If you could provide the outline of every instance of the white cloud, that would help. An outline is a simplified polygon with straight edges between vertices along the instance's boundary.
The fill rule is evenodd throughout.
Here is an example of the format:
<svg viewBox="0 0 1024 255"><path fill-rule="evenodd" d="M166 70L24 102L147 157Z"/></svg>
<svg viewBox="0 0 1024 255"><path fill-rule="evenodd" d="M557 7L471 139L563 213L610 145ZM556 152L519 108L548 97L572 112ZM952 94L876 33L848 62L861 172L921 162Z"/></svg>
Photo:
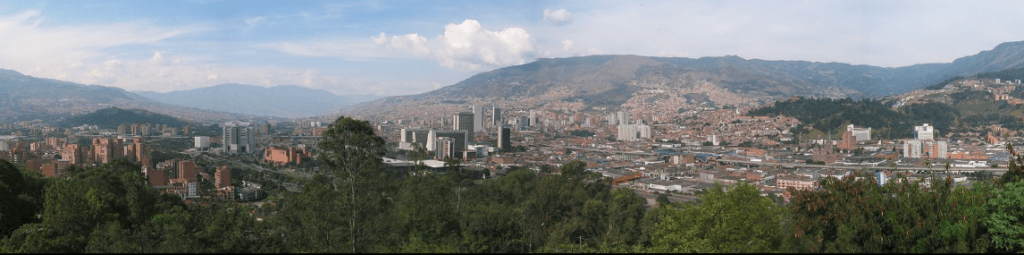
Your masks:
<svg viewBox="0 0 1024 255"><path fill-rule="evenodd" d="M427 38L414 33L401 36L393 36L391 39L391 47L395 48L395 49L408 51L412 53L416 56L424 56L430 53L431 51L426 44L427 42ZM377 42L376 38L374 41Z"/></svg>
<svg viewBox="0 0 1024 255"><path fill-rule="evenodd" d="M261 23L266 20L266 17L261 16L257 16L257 17L250 18L245 20L245 23L248 25L252 26Z"/></svg>
<svg viewBox="0 0 1024 255"><path fill-rule="evenodd" d="M53 77L74 77L73 71L90 66L94 69L86 71L94 77L104 77L96 82L111 78L111 74L124 66L123 62L106 52L112 48L129 45L152 44L174 37L203 30L202 29L186 27L168 28L154 26L145 21L138 21L121 23L48 26L40 26L41 22L44 18L41 12L33 10L27 10L11 16L0 16L0 58L1 68L9 68L17 70L38 70L42 72L52 72Z"/></svg>
<svg viewBox="0 0 1024 255"><path fill-rule="evenodd" d="M553 11L549 9L545 9L543 12L543 17L544 21L556 26L562 26L567 25L572 23L572 14L564 9L555 10Z"/></svg>
<svg viewBox="0 0 1024 255"><path fill-rule="evenodd" d="M435 51L435 58L444 67L476 70L486 67L499 67L525 63L534 51L533 39L525 29L517 27L510 27L500 31L491 31L482 28L479 21L468 19L460 24L450 24L445 26L445 32L440 38L441 44Z"/></svg>
<svg viewBox="0 0 1024 255"><path fill-rule="evenodd" d="M301 42L283 42L266 44L262 47L300 56L323 57L338 57L350 60L395 58L400 59L432 59L442 66L457 70L477 70L521 64L532 59L535 53L535 44L531 35L522 27L508 27L499 31L486 30L477 20L467 19L460 24L446 24L444 33L431 40L417 33L389 36L384 33L361 40L351 40L343 38L324 39Z"/></svg>
<svg viewBox="0 0 1024 255"><path fill-rule="evenodd" d="M562 50L567 52L573 50L574 42L568 39L566 39L561 41L562 49Z"/></svg>
<svg viewBox="0 0 1024 255"><path fill-rule="evenodd" d="M387 43L388 39L385 33L381 32L378 36L374 37L371 37L371 39L375 44L382 45Z"/></svg>

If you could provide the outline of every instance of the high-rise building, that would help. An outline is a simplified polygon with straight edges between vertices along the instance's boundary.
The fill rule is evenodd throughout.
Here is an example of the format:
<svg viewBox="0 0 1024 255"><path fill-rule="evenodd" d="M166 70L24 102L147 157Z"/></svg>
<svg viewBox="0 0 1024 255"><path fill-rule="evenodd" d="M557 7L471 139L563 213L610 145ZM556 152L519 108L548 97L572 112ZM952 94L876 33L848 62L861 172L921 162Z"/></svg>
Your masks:
<svg viewBox="0 0 1024 255"><path fill-rule="evenodd" d="M150 182L151 186L165 186L168 181L167 175L167 171L162 169L158 169L149 167L143 167L143 169L146 173L147 177Z"/></svg>
<svg viewBox="0 0 1024 255"><path fill-rule="evenodd" d="M929 126L930 125L926 123L922 125L924 126L915 126L915 139L918 140L933 140L934 138L934 131L933 127Z"/></svg>
<svg viewBox="0 0 1024 255"><path fill-rule="evenodd" d="M511 151L511 141L510 137L511 129L507 126L502 126L499 130L498 135L497 146L500 151Z"/></svg>
<svg viewBox="0 0 1024 255"><path fill-rule="evenodd" d="M192 182L196 181L197 177L197 166L194 162L190 161L178 161L178 167L179 179L183 179Z"/></svg>
<svg viewBox="0 0 1024 255"><path fill-rule="evenodd" d="M500 127L502 123L502 120L501 109L494 106L492 106L492 118L491 125L495 127Z"/></svg>
<svg viewBox="0 0 1024 255"><path fill-rule="evenodd" d="M226 166L221 166L216 169L215 175L215 188L220 189L225 188L231 186L231 174L230 169Z"/></svg>
<svg viewBox="0 0 1024 255"><path fill-rule="evenodd" d="M474 139L474 117L473 113L467 112L460 112L454 116L453 121L453 130L463 130L467 131L468 139Z"/></svg>
<svg viewBox="0 0 1024 255"><path fill-rule="evenodd" d="M124 157L124 146L120 139L108 137L98 137L93 139L93 154L92 161L97 163L104 164L108 163L114 159Z"/></svg>
<svg viewBox="0 0 1024 255"><path fill-rule="evenodd" d="M117 131L117 135L125 135L127 131L128 126L124 123L122 123L118 126Z"/></svg>
<svg viewBox="0 0 1024 255"><path fill-rule="evenodd" d="M261 134L264 135L269 135L271 132L271 127L270 123L264 123L261 128Z"/></svg>
<svg viewBox="0 0 1024 255"><path fill-rule="evenodd" d="M151 167L153 166L152 159L152 149L151 145L147 143L141 138L134 138L134 144L135 160L143 166L147 166Z"/></svg>
<svg viewBox="0 0 1024 255"><path fill-rule="evenodd" d="M455 149L458 147L454 139L447 137L437 137L435 142L436 146L434 150L435 155L435 159L439 160L443 160L446 158L455 158L460 150Z"/></svg>
<svg viewBox="0 0 1024 255"><path fill-rule="evenodd" d="M483 111L481 106L475 105L471 105L471 112L473 116L473 127L472 131L482 131L483 129Z"/></svg>
<svg viewBox="0 0 1024 255"><path fill-rule="evenodd" d="M407 128L401 129L400 138L399 149L404 150L412 150L413 148L412 144L417 143L427 149L428 136L430 131L429 129Z"/></svg>
<svg viewBox="0 0 1024 255"><path fill-rule="evenodd" d="M60 153L62 159L67 160L72 164L81 164L82 156L81 150L79 148L78 144L69 143L64 145Z"/></svg>
<svg viewBox="0 0 1024 255"><path fill-rule="evenodd" d="M465 130L432 130L430 135L428 135L428 141L427 148L434 151L437 147L437 139L443 137L449 138L453 140L455 150L458 151L466 150L467 146L467 142L469 139L468 132Z"/></svg>
<svg viewBox="0 0 1024 255"><path fill-rule="evenodd" d="M926 141L914 139L904 143L904 157L909 158L922 158L941 159L948 158L948 145L946 141L940 141L928 140Z"/></svg>
<svg viewBox="0 0 1024 255"><path fill-rule="evenodd" d="M194 136L195 144L195 148L206 148L210 147L210 137L204 136L196 136L195 138Z"/></svg>
<svg viewBox="0 0 1024 255"><path fill-rule="evenodd" d="M254 138L252 126L247 122L227 122L223 127L223 135L222 140L224 151L232 153L251 153L254 148Z"/></svg>
<svg viewBox="0 0 1024 255"><path fill-rule="evenodd" d="M621 124L617 126L618 132L617 140L622 141L635 141L639 140L643 138L651 138L650 130L650 126L641 124L633 124L625 125Z"/></svg>

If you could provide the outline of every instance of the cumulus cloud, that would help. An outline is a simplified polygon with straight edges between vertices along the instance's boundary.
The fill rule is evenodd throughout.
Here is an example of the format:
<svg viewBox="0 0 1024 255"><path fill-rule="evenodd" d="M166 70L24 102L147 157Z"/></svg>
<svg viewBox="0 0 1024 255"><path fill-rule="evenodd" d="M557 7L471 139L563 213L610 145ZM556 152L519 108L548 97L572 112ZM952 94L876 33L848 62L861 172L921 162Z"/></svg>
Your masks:
<svg viewBox="0 0 1024 255"><path fill-rule="evenodd" d="M535 44L533 38L526 29L518 27L509 27L496 31L486 29L476 20L468 19L458 24L449 24L444 27L444 33L431 38L415 33L388 36L385 32L362 40L353 40L342 38L325 39L301 42L284 42L265 44L263 47L301 56L330 57L339 57L352 60L363 59L397 58L414 59L432 59L440 65L451 69L472 71L525 63L535 57Z"/></svg>
<svg viewBox="0 0 1024 255"><path fill-rule="evenodd" d="M476 70L486 66L494 67L521 64L525 63L534 50L533 39L525 29L517 27L510 27L500 31L491 31L482 28L480 23L475 20L468 19L460 24L450 24L445 26L445 31L440 40L442 43L434 53L438 61L442 66L453 68L460 68Z"/></svg>
<svg viewBox="0 0 1024 255"><path fill-rule="evenodd" d="M389 38L383 33L371 39L375 44L385 46L389 49L421 58L427 57L432 58L442 66L453 69L466 70L477 70L485 68L522 64L532 57L535 48L533 39L525 29L517 27L509 27L499 31L486 30L477 20L468 19L458 24L446 24L444 33L432 40L415 33L398 36L393 36Z"/></svg>
<svg viewBox="0 0 1024 255"><path fill-rule="evenodd" d="M424 56L430 53L431 51L426 44L428 39L415 33L410 34L399 36L394 36L391 38L391 42L390 46L396 49L407 51L411 53L416 56Z"/></svg>
<svg viewBox="0 0 1024 255"><path fill-rule="evenodd" d="M545 9L543 12L543 17L544 21L556 26L563 26L572 23L572 14L564 9L555 10L553 11L549 9Z"/></svg>

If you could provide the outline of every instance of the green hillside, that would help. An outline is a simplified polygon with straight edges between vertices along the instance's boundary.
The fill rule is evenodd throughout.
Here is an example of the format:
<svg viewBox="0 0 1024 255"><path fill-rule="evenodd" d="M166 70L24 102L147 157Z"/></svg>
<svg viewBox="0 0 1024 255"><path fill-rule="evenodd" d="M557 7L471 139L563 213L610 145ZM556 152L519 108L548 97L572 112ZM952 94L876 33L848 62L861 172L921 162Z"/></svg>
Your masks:
<svg viewBox="0 0 1024 255"><path fill-rule="evenodd" d="M863 127L870 127L876 131L875 137L886 139L892 139L912 136L913 126L927 123L942 131L948 131L950 127L960 115L957 109L947 104L937 103L929 103L909 105L894 111L891 106L882 103L882 101L869 99L856 101L852 99L816 99L798 98L800 99L776 102L773 106L762 107L748 112L753 116L772 116L781 115L793 117L818 130L838 132L848 123Z"/></svg>
<svg viewBox="0 0 1024 255"><path fill-rule="evenodd" d="M182 127L189 123L182 120L169 116L138 109L123 109L115 107L109 108L101 109L94 112L82 115L73 116L59 122L57 126L68 127L79 126L85 124L96 125L102 128L116 128L122 123L139 123L162 124L174 127Z"/></svg>

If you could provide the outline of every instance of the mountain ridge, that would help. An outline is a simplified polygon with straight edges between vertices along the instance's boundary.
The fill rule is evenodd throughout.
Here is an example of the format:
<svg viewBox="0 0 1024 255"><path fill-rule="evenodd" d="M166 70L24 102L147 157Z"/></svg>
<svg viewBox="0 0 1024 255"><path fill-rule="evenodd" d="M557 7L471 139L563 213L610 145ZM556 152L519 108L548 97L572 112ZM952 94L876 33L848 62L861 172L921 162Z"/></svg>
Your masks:
<svg viewBox="0 0 1024 255"><path fill-rule="evenodd" d="M253 117L249 116L172 105L158 102L124 90L119 88L96 85L88 85L52 79L42 78L25 75L13 70L0 69L0 123L40 119L54 121L70 116L89 113L101 109L109 107L116 107L128 109L140 109L188 120L203 122L212 122Z"/></svg>
<svg viewBox="0 0 1024 255"><path fill-rule="evenodd" d="M333 113L339 115L351 115L374 119L383 116L430 108L449 109L443 102L458 102L486 105L492 104L515 108L532 108L556 102L582 102L584 108L596 106L633 109L646 107L644 101L662 101L673 102L669 107L685 107L736 105L752 106L794 96L838 98L874 98L901 93L935 84L952 77L1024 67L1024 41L1002 43L992 49L959 58L947 63L925 63L899 67L883 67L835 62L818 62L795 60L772 60L746 59L733 55L693 58L669 57L650 57L634 55L601 55L559 58L541 58L529 63L479 73L457 83L421 94L389 97L346 107ZM659 91L666 94L655 98L637 95Z"/></svg>
<svg viewBox="0 0 1024 255"><path fill-rule="evenodd" d="M164 103L235 113L291 118L314 116L332 111L350 104L380 98L373 95L354 95L340 96L325 90L315 89L294 85L281 85L270 87L264 87L245 84L227 83L207 87L167 92L137 91L133 92L144 97Z"/></svg>

